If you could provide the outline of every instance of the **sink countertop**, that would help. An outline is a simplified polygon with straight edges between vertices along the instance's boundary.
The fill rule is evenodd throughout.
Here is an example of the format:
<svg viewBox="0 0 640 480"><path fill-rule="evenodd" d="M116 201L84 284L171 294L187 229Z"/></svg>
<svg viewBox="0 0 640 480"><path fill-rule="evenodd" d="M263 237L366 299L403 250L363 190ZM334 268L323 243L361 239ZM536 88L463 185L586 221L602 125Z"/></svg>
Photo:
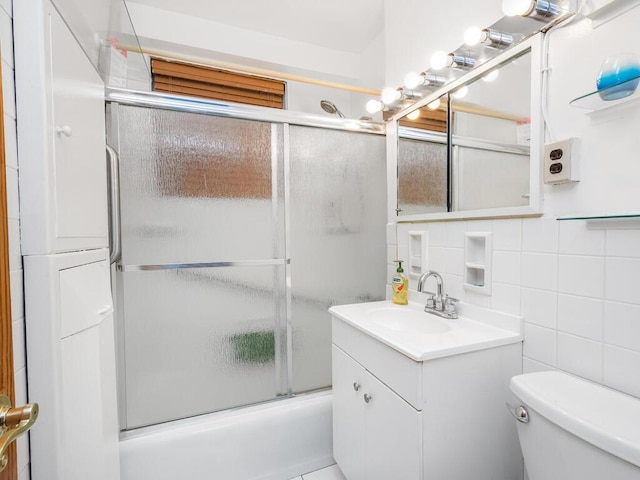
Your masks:
<svg viewBox="0 0 640 480"><path fill-rule="evenodd" d="M383 301L334 306L328 310L333 316L389 346L415 361L422 361L519 342L523 340L521 317L481 308L466 304L459 305L460 318L456 319L445 319L429 313L425 313L423 304L411 302L407 305L397 305L388 300Z"/></svg>

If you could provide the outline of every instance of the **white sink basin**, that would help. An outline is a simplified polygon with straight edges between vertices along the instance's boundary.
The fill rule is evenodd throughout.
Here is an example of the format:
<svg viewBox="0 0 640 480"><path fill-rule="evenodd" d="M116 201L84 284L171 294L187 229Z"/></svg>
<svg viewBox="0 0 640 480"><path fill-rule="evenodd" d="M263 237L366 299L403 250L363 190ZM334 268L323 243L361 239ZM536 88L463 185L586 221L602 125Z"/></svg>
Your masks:
<svg viewBox="0 0 640 480"><path fill-rule="evenodd" d="M456 319L446 319L424 312L424 305L411 302L407 306L396 305L389 301L382 301L330 307L329 311L334 317L382 342L416 361L421 361L522 341L522 318L493 311L486 310L479 312L472 307L462 307L460 317ZM468 314L478 317L473 319Z"/></svg>
<svg viewBox="0 0 640 480"><path fill-rule="evenodd" d="M433 315L411 309L394 306L371 309L367 314L368 319L371 324L390 331L405 332L412 334L440 334L451 330L451 326L446 324L439 318Z"/></svg>

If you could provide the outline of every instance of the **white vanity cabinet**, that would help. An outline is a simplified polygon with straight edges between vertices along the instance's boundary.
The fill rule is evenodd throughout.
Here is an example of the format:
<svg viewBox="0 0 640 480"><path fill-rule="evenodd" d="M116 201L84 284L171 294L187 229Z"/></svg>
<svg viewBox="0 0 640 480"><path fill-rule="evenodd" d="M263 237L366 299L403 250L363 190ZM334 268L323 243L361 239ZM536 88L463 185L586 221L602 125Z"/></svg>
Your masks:
<svg viewBox="0 0 640 480"><path fill-rule="evenodd" d="M461 318L450 328L443 324L442 333L438 333L402 332L398 330L397 315L387 331L382 322L364 321L351 321L351 315L360 315L354 306L332 307L333 411L334 458L348 480L510 480L523 478L523 465L514 424L504 404L510 399L508 384L511 377L521 372L522 335ZM386 302L371 302L381 308L393 316ZM450 344L469 339L476 344ZM422 351L417 349L421 341L427 347Z"/></svg>
<svg viewBox="0 0 640 480"><path fill-rule="evenodd" d="M333 345L332 360L333 358L334 408L333 426L334 430L334 457L349 480L368 479L420 479L421 463L421 412L415 409L337 346Z"/></svg>

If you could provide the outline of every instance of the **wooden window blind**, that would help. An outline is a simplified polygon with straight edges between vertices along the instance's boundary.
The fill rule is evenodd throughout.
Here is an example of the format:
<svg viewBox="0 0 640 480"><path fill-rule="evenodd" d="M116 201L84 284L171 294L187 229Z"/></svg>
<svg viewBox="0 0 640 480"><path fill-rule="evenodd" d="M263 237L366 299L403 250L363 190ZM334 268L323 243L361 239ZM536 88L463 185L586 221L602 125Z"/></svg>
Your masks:
<svg viewBox="0 0 640 480"><path fill-rule="evenodd" d="M193 96L215 100L284 109L285 81L260 77L218 69L176 62L152 57L151 61L154 91L175 94Z"/></svg>
<svg viewBox="0 0 640 480"><path fill-rule="evenodd" d="M420 115L416 120L411 120L405 117L398 122L402 126L421 129L430 131L446 133L447 131L447 111L438 109L432 110L425 106L420 109ZM383 112L383 117L390 117L394 112ZM389 118L385 118L386 121Z"/></svg>

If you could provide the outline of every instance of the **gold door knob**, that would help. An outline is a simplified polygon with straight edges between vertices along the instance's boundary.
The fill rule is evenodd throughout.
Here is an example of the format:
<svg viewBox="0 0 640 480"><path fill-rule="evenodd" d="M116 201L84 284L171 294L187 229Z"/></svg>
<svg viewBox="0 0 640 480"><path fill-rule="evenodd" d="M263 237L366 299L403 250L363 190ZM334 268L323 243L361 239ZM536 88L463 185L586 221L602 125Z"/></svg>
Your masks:
<svg viewBox="0 0 640 480"><path fill-rule="evenodd" d="M12 408L10 399L5 395L0 395L0 471L2 471L7 467L8 459L6 452L10 444L20 436L31 428L38 416L39 408L37 403L27 405L17 408Z"/></svg>

